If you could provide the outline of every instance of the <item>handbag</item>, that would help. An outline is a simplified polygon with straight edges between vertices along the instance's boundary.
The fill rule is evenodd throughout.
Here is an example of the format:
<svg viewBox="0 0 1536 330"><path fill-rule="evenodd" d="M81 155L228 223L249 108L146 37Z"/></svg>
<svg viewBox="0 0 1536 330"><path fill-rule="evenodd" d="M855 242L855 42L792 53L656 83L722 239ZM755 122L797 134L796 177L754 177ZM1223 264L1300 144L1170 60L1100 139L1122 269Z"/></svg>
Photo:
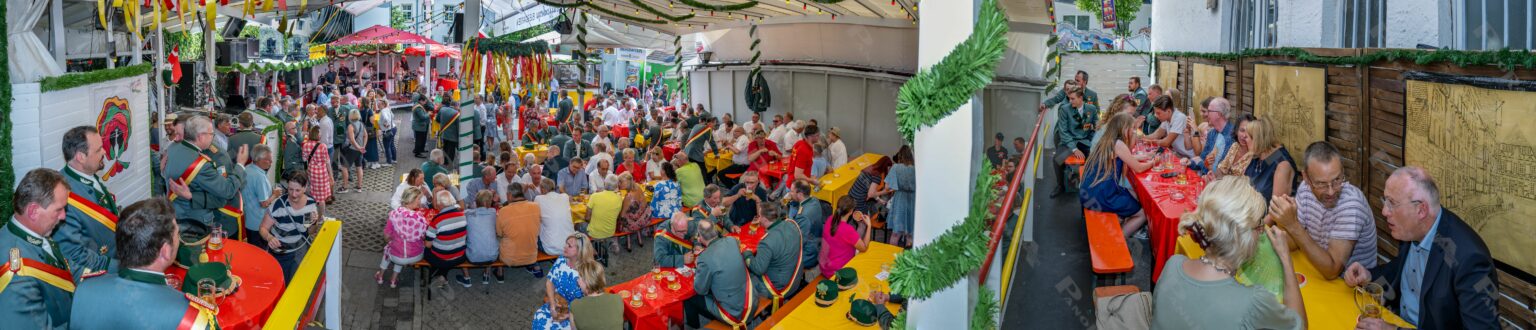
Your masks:
<svg viewBox="0 0 1536 330"><path fill-rule="evenodd" d="M1102 329L1149 329L1152 315L1152 297L1150 292L1138 292L1096 297L1095 311L1097 328Z"/></svg>

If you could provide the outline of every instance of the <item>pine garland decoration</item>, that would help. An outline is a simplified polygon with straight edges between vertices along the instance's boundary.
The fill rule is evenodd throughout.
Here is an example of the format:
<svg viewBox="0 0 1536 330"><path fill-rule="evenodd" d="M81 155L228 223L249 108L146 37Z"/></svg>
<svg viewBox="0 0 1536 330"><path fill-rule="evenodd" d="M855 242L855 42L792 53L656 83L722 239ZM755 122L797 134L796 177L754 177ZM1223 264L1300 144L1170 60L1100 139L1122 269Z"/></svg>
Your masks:
<svg viewBox="0 0 1536 330"><path fill-rule="evenodd" d="M906 82L899 90L896 109L898 129L906 141L912 141L918 129L932 125L947 116L973 97L976 92L991 82L995 75L995 68L1002 58L1006 45L1007 22L996 0L984 1L971 35L957 46L937 64L922 70Z"/></svg>
<svg viewBox="0 0 1536 330"><path fill-rule="evenodd" d="M986 257L989 238L985 233L988 218L992 216L988 208L999 193L993 186L999 178L990 174L993 166L984 160L973 187L967 216L957 225L951 228L930 243L902 253L894 261L889 280L892 292L914 299L927 299L937 292L951 286L979 268Z"/></svg>
<svg viewBox="0 0 1536 330"><path fill-rule="evenodd" d="M576 17L572 20L577 32L577 40L580 47L572 52L573 58L579 62L587 62L587 53L588 45L586 38L588 30L585 25L586 21L589 19L584 11L573 11ZM585 95L585 80L587 76L587 65L578 65L579 75L576 83L577 91L577 95ZM544 0L537 0L543 3Z"/></svg>
<svg viewBox="0 0 1536 330"><path fill-rule="evenodd" d="M663 19L673 22L678 22L689 19L694 18L696 14L689 14L677 16L671 15L668 13L663 12L655 8L650 6L644 2L639 0L630 0L630 3L639 8L655 15Z"/></svg>
<svg viewBox="0 0 1536 330"><path fill-rule="evenodd" d="M40 82L40 91L44 92L62 90L91 84L147 74L152 71L153 67L149 62L143 64L85 72L68 73L62 75L43 78Z"/></svg>
<svg viewBox="0 0 1536 330"><path fill-rule="evenodd" d="M467 42L468 46L466 48L478 53L489 53L507 57L521 57L546 54L550 52L550 47L548 43L542 40L525 42L485 38L474 38Z"/></svg>
<svg viewBox="0 0 1536 330"><path fill-rule="evenodd" d="M749 1L741 3L724 5L712 5L694 0L677 0L680 2L688 6L700 9L716 11L737 11L752 8L759 4L758 1Z"/></svg>
<svg viewBox="0 0 1536 330"><path fill-rule="evenodd" d="M0 223L11 219L14 208L11 202L15 181L14 166L12 161L13 143L11 134L13 122L10 118L12 110L12 87L9 75L9 66L0 67L0 118L5 119L0 121L0 202L0 219ZM0 17L5 17L8 11L7 2L0 2ZM8 49L9 37L0 39L0 48ZM8 35L8 24L0 24L0 35ZM8 52L0 52L0 62L8 63Z"/></svg>
<svg viewBox="0 0 1536 330"><path fill-rule="evenodd" d="M675 23L694 18L695 14L690 14L678 16L671 15L649 6L638 0L631 0L632 4L659 17L655 19L645 18L622 13L612 9L604 7L600 4L595 2L586 0L569 3L561 3L550 0L534 0L538 3L564 9L576 9L580 7L586 7L617 18L643 23L658 24Z"/></svg>
<svg viewBox="0 0 1536 330"><path fill-rule="evenodd" d="M1489 51L1395 49L1377 51L1367 54L1341 57L1316 55L1300 48L1273 48L1269 49L1250 49L1235 53L1165 52L1157 52L1155 56L1190 57L1221 61L1236 60L1249 57L1269 57L1276 56L1293 57L1296 61L1329 65L1366 65L1380 61L1411 61L1418 65L1425 65L1444 62L1463 67L1476 66L1494 66L1506 71L1521 69L1536 69L1536 53L1520 50L1505 49Z"/></svg>

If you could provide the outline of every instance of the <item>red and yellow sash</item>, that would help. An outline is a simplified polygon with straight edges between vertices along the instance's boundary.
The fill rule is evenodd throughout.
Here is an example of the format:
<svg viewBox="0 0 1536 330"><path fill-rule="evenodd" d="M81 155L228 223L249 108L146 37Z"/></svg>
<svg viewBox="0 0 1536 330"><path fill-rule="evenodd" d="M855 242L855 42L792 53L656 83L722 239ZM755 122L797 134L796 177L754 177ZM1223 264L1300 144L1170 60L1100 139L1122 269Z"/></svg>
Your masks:
<svg viewBox="0 0 1536 330"><path fill-rule="evenodd" d="M236 220L238 228L232 229L237 233L236 237L241 241L245 241L244 221L243 214L243 199L237 199L236 205L227 205L219 209L220 212Z"/></svg>
<svg viewBox="0 0 1536 330"><path fill-rule="evenodd" d="M74 208L84 214L88 217L95 220L110 230L115 232L118 220L118 217L103 207L75 193L71 192L68 197L68 205Z"/></svg>
<svg viewBox="0 0 1536 330"><path fill-rule="evenodd" d="M755 292L750 283L750 277L746 286L746 296L741 317L738 317L727 312L721 304L717 304L717 311L723 321L732 327L732 329L745 329L752 312L754 311L753 305L756 301Z"/></svg>
<svg viewBox="0 0 1536 330"><path fill-rule="evenodd" d="M68 292L74 293L75 284L70 273L66 270L36 260L24 258L17 258L0 265L0 293L18 276L30 277Z"/></svg>
<svg viewBox="0 0 1536 330"><path fill-rule="evenodd" d="M699 132L689 138L687 142L683 145L686 146L690 145L697 140L703 137L708 135L712 130L712 129L706 127Z"/></svg>
<svg viewBox="0 0 1536 330"><path fill-rule="evenodd" d="M804 254L797 252L796 257L795 267L791 278L786 286L782 288L775 288L771 280L766 274L759 275L766 288L771 292L773 308L776 310L780 307L782 299L788 292L799 280L800 271L802 267ZM792 220L782 220L794 225L798 229L798 224ZM800 237L800 243L797 247L803 246L803 237Z"/></svg>
<svg viewBox="0 0 1536 330"><path fill-rule="evenodd" d="M199 154L197 159L192 162L189 165L178 179L181 184L186 184L190 185L192 179L196 178L204 164L210 163L210 159L207 156ZM175 193L173 192L168 194L170 200L174 201L177 197Z"/></svg>
<svg viewBox="0 0 1536 330"><path fill-rule="evenodd" d="M213 329L218 328L215 317L216 313L216 307L205 307L200 300L189 295L189 305L181 320L178 324L177 330L190 330Z"/></svg>
<svg viewBox="0 0 1536 330"><path fill-rule="evenodd" d="M678 245L686 250L693 250L693 245L685 240L679 238L668 230L657 230L656 237L663 238L674 243Z"/></svg>

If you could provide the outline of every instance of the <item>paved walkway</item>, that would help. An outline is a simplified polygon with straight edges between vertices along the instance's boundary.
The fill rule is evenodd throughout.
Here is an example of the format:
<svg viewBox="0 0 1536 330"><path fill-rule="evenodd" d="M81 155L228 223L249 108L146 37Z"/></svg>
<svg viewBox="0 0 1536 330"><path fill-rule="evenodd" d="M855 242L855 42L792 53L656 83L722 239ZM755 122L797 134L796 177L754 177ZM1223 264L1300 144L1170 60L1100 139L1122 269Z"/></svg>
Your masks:
<svg viewBox="0 0 1536 330"><path fill-rule="evenodd" d="M403 271L396 290L375 283L373 276L378 269L385 240L382 232L390 198L401 175L418 166L425 160L410 155L414 135L410 130L410 113L401 108L395 114L402 122L398 138L399 159L396 166L364 170L364 193L337 194L337 202L329 208L330 215L344 221L343 238L342 329L531 329L532 314L543 302L545 280L534 278L521 269L508 269L505 283L496 283L493 277L489 286L480 284L480 271L471 271L473 286L467 289L453 283L433 292L433 300L427 302L425 288L419 286L418 272L408 268ZM648 245L631 253L620 250L612 254L609 267L606 272L609 286L636 277L651 269L651 253Z"/></svg>

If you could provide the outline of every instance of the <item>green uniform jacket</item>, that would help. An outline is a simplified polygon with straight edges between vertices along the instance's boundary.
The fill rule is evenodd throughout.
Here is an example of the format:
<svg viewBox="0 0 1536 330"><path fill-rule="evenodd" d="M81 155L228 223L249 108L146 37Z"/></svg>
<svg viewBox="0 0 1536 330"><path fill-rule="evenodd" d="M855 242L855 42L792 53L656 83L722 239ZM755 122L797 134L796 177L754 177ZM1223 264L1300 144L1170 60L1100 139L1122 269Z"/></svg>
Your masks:
<svg viewBox="0 0 1536 330"><path fill-rule="evenodd" d="M435 189L434 178L436 174L449 173L447 169L432 161L422 162L421 168L424 174L424 182L428 187L429 189Z"/></svg>
<svg viewBox="0 0 1536 330"><path fill-rule="evenodd" d="M730 237L720 237L707 246L696 262L697 270L694 280L694 289L697 294L705 297L706 305L709 311L718 315L721 308L733 318L742 319L742 315L747 306L748 290L752 290L748 282L748 275L744 259L741 253L738 240Z"/></svg>
<svg viewBox="0 0 1536 330"><path fill-rule="evenodd" d="M705 146L707 145L709 151L720 150L714 139L712 134L714 130L702 125L690 130L689 134L683 137L684 144L682 152L686 154L689 160L693 162L703 162L706 151ZM693 138L698 135L698 138Z"/></svg>
<svg viewBox="0 0 1536 330"><path fill-rule="evenodd" d="M714 225L718 229L722 230L727 229L733 224L728 217L729 211L729 205L725 205L722 211L725 215L719 216L712 216L709 209L714 207L708 206L707 202L700 201L700 206L691 210L688 214L693 221L708 221ZM690 235L696 227L690 222Z"/></svg>
<svg viewBox="0 0 1536 330"><path fill-rule="evenodd" d="M240 190L244 183L244 171L238 170L228 171L218 162L203 153L195 146L185 141L171 145L167 153L167 160L163 175L170 180L177 180L189 171L189 167L200 159L205 160L199 166L190 169L197 173L190 174L186 182L193 195L191 199L175 198L173 203L178 219L192 219L211 226L214 220L214 215L219 213L218 209L226 205L227 201L238 200Z"/></svg>
<svg viewBox="0 0 1536 330"><path fill-rule="evenodd" d="M80 284L78 292L73 302L70 324L70 329L215 329L211 313L202 313L208 309L190 299L188 295L168 286L164 274L131 269L122 269L117 272L89 279ZM184 319L193 321L183 325ZM199 324L207 326L201 327L191 327Z"/></svg>
<svg viewBox="0 0 1536 330"><path fill-rule="evenodd" d="M1068 99L1065 89L1058 89L1058 91L1041 103L1048 108L1054 107L1058 104L1067 103ZM1099 106L1097 95L1093 90L1084 88L1084 103L1094 105L1095 107Z"/></svg>
<svg viewBox="0 0 1536 330"><path fill-rule="evenodd" d="M243 224L238 216L243 215L242 201L238 191L244 187L243 180L241 184L235 186L236 192L233 197L226 199L208 199L209 202L218 204L220 208L227 208L235 210L234 215L219 210L213 213L214 224L218 224L227 230L231 228L243 228ZM209 149L203 150L203 154L213 159L220 167L243 177L244 173L243 165L236 164L233 159L235 151L221 150L216 146L211 145ZM263 178L246 178L252 180L267 180Z"/></svg>
<svg viewBox="0 0 1536 330"><path fill-rule="evenodd" d="M57 227L53 236L57 241L64 256L74 268L71 273L77 282L84 274L93 274L106 270L115 261L115 217L120 211L113 195L101 182L100 178L94 175L87 177L67 167L61 170L65 175L71 193L99 207L106 212L103 216L114 218L109 221L114 224L111 228L88 215L84 209L72 205L66 206L66 217Z"/></svg>
<svg viewBox="0 0 1536 330"><path fill-rule="evenodd" d="M1056 145L1058 150L1067 151L1072 148L1078 148L1079 145L1091 147L1090 142L1095 130L1083 128L1085 124L1095 125L1098 112L1098 107L1085 103L1080 111L1071 107L1071 103L1063 103L1058 107L1057 116L1057 122L1055 128Z"/></svg>
<svg viewBox="0 0 1536 330"><path fill-rule="evenodd" d="M64 329L68 327L73 293L34 277L14 275L0 293L0 327L15 329ZM9 271L11 265L22 262L13 258L17 256L37 262L45 263L62 270L68 270L67 261L63 260L58 245L50 239L34 236L23 231L16 220L12 219L0 234L0 253L4 253L4 260L8 262L5 271ZM41 245L46 241L51 245L52 250L45 250Z"/></svg>
<svg viewBox="0 0 1536 330"><path fill-rule="evenodd" d="M301 140L295 136L289 135L286 139L282 152L282 162L284 170L293 169L305 170L307 168L301 164L306 162L302 158L311 156L307 154L302 154ZM282 173L278 173L278 177L281 178Z"/></svg>
<svg viewBox="0 0 1536 330"><path fill-rule="evenodd" d="M571 115L573 111L574 105L570 99L562 98L558 104L558 109L557 113L556 118L557 123L565 123Z"/></svg>
<svg viewBox="0 0 1536 330"><path fill-rule="evenodd" d="M820 200L813 197L794 205L793 217L801 232L803 246L801 251L803 255L802 268L809 268L819 265L819 251L821 240L822 227L827 218L825 210Z"/></svg>
<svg viewBox="0 0 1536 330"><path fill-rule="evenodd" d="M253 153L256 145L260 145L263 144L263 135L258 132L260 131L251 130L247 131L240 131L233 135L229 139L229 153L238 153L239 148L246 145L248 149L248 153ZM273 150L275 156L275 150Z"/></svg>
<svg viewBox="0 0 1536 330"><path fill-rule="evenodd" d="M787 301L790 297L790 287L797 284L803 258L801 252L803 241L799 226L795 221L785 219L776 221L768 228L768 232L758 244L756 252L748 261L748 268L752 275L751 281L759 297L766 298L772 298L772 293L762 277L766 276L772 287L784 293L780 299Z"/></svg>
<svg viewBox="0 0 1536 330"><path fill-rule="evenodd" d="M430 125L429 119L430 115L425 106L418 104L412 107L412 123L411 127L414 132L428 132ZM425 136L425 134L417 134L417 138L421 138Z"/></svg>
<svg viewBox="0 0 1536 330"><path fill-rule="evenodd" d="M1143 134L1151 134L1157 130L1160 125L1160 122L1153 113L1153 108L1145 89L1138 89L1134 95L1137 101L1138 107L1136 115L1141 116L1145 118L1144 124L1142 128Z"/></svg>
<svg viewBox="0 0 1536 330"><path fill-rule="evenodd" d="M666 267L677 268L685 265L684 259L684 255L692 251L692 245L691 241L692 233L691 227L693 227L690 220L690 229L688 233L685 237L675 237L676 239L681 240L684 245L675 242L666 234L669 228L663 228L655 232L653 236L654 238L653 258L658 267ZM662 227L670 227L668 223L663 222Z"/></svg>
<svg viewBox="0 0 1536 330"><path fill-rule="evenodd" d="M439 139L446 141L460 142L458 120L454 118L459 112L456 108L445 106L439 109L436 120L442 126L442 131L439 132ZM457 152L457 150L445 150L445 152Z"/></svg>

